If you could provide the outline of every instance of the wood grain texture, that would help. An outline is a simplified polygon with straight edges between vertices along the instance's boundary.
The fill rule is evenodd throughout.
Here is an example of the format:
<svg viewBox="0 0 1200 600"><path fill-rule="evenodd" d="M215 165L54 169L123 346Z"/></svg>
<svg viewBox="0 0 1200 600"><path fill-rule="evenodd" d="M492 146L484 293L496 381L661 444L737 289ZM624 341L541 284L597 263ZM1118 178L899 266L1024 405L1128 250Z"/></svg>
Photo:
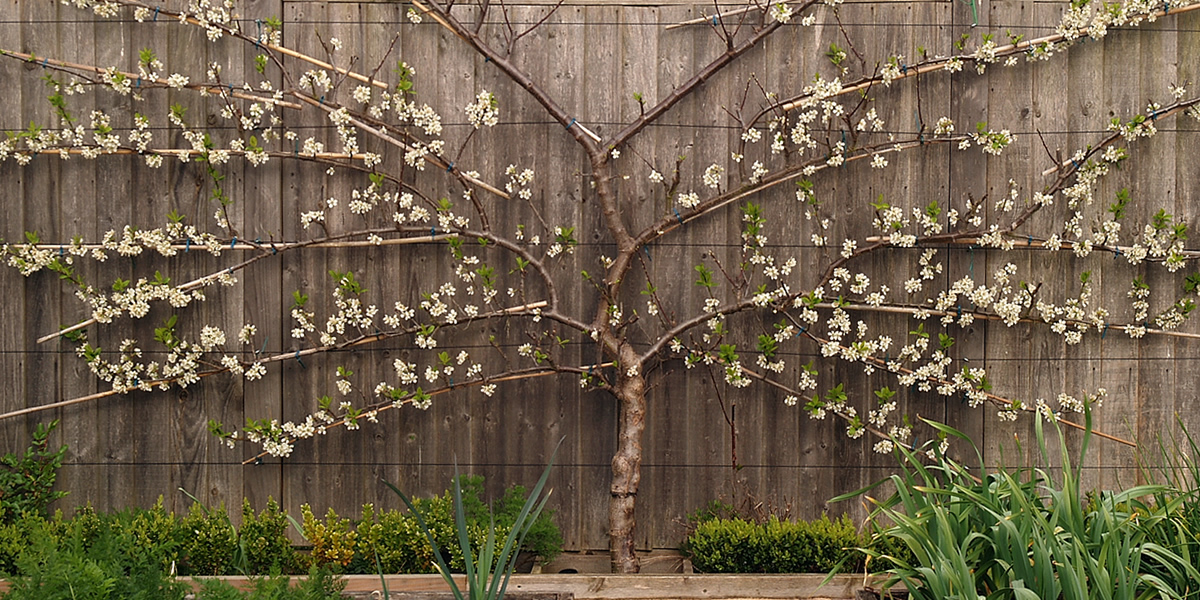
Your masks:
<svg viewBox="0 0 1200 600"><path fill-rule="evenodd" d="M356 517L363 504L399 507L385 480L416 496L441 493L455 472L485 476L490 497L512 484L532 485L560 439L551 502L569 550L604 549L617 406L604 390L582 389L575 374L502 384L493 398L472 387L441 396L429 410L390 410L357 432L337 430L298 445L290 458L242 467L249 449L227 450L205 432L208 418L239 426L245 419L303 420L322 395L363 405L379 382L394 382L393 360L417 363L421 372L442 351L465 350L490 373L523 364L517 346L542 343L560 364L585 365L604 360L586 336L555 327L565 346L497 319L445 330L443 343L431 353L402 337L348 351L274 363L258 382L220 374L185 390L129 394L0 424L4 452L20 449L33 425L59 416L71 454L60 481L73 503L100 508L152 504L160 494L175 511L188 508L180 486L209 503L264 505L272 497L296 516L302 503ZM654 285L667 321L698 314L710 292L694 284L697 263L718 272L712 298L734 302L743 281L743 209L747 201L770 207L766 233L780 260L798 259L796 287L813 286L846 237L863 241L875 234L870 203L882 198L912 213L936 199L943 212L984 200L990 217L1014 181L1022 204L1055 178L1041 175L1059 151L1064 157L1101 139L1110 119L1145 112L1148 98L1167 103L1171 85L1200 78L1200 13L1191 13L1073 47L1050 61L991 65L986 74L934 72L871 89L861 98L886 121L885 134L860 134L844 121L813 126L821 140L905 138L949 115L961 134L983 122L1015 132L1018 141L1000 158L932 143L888 155L886 170L860 162L814 174L822 214L810 221L790 182L688 224L646 247L630 273L622 311L639 316L630 336L644 346L662 330L639 290ZM554 226L575 227L578 249L546 264L557 281L561 312L590 323L598 300L580 272L601 273L601 257L616 253L596 208L589 162L564 127L500 72L431 20L411 26L403 4L378 2L254 0L242 8L246 15L282 17L285 44L324 59L331 37L342 43L332 63L389 77L398 60L416 67L417 100L439 107L454 166L503 187L507 165L535 170L533 203L487 197L489 227L508 236L522 224L546 246ZM642 550L677 546L688 514L712 500L806 517L865 509L826 501L888 474L892 458L873 452L874 438L848 439L842 420L812 420L780 391L758 383L740 391L724 384L722 369L672 360L652 364L636 544ZM838 76L825 51L854 39L843 79L852 79L895 56L945 55L965 33L975 45L987 31L1003 42L1009 29L1031 37L1052 30L1064 4L1026 0L959 2L847 2L837 13L846 32L823 6L811 28L793 21L699 88L657 123L620 148L618 192L628 226L636 230L672 214L677 200L648 178L652 168L672 179L678 161L680 192L710 193L699 180L710 164L724 168L723 191L756 160L770 160L768 129L758 144L741 144L742 121L764 105L763 91L793 96L818 74ZM673 30L664 27L710 12L713 6L694 2L579 2L561 6L533 1L507 6L514 35L546 16L546 23L515 44L511 60L538 81L572 117L604 137L642 114L636 93L651 107L725 50L722 27L744 40L758 13ZM1194 409L1196 340L1150 336L1136 341L1117 329L1093 328L1073 347L1042 324L985 322L943 327L931 316L925 327L955 337L948 376L966 367L985 367L997 395L1029 403L1108 388L1109 398L1095 414L1097 429L1149 441L1181 421L1200 428ZM180 311L180 331L194 338L203 324L219 325L228 335L225 353L272 356L315 345L292 337L292 293L306 293L319 330L333 309L329 270L353 270L382 314L398 301L418 306L434 272L467 299L446 242L404 246L306 250L268 258L240 273L238 286L208 288L208 301ZM105 157L97 161L37 157L28 168L0 162L1 236L10 242L35 229L50 243L97 239L111 229L158 227L173 208L210 231L216 225L204 171L173 159L154 171L136 157ZM937 246L944 270L919 293L903 292L921 250L893 248L852 264L895 297L917 305L964 276L986 283L1008 262L1044 301L1060 304L1079 295L1081 271L1092 271L1092 307L1112 307L1111 324L1131 320L1126 292L1139 274L1154 286L1149 321L1183 295L1178 274L1109 254L1085 258L1023 246L1006 253L967 245ZM254 74L254 46L204 45L203 32L173 23L96 22L57 3L0 1L0 47L135 70L138 50L152 47L168 66L219 62L230 81L283 83L276 68ZM67 286L45 272L26 279L10 268L0 272L6 319L0 326L0 404L7 410L43 404L104 390L64 341L35 345L36 338L89 315ZM364 178L345 169L326 171L281 156L258 168L232 164L224 170L239 238L264 242L305 239L297 214L327 208L326 233L346 232L362 223L343 209ZM1123 235L1133 235L1161 208L1192 224L1197 219L1197 124L1190 118L1161 119L1157 137L1128 144L1132 157L1099 186L1089 218L1101 216L1120 188L1131 189L1136 205L1123 220ZM1001 421L994 406L972 409L958 396L904 389L896 396L901 412L950 423L972 436L990 462L1037 462L1031 420ZM861 416L878 407L875 390L902 387L884 370L822 358L820 345L804 338L784 344L779 382L793 386L810 359L819 371L818 394L841 382ZM246 254L229 250L217 259L194 250L176 257L81 263L81 273L102 285L166 272L175 282L228 265ZM17 130L52 117L37 65L4 59L0 77L10 92L0 110L0 129ZM224 144L233 136L218 98L173 91L149 94L135 109L160 116L172 102L186 103L192 122L214 124ZM401 151L359 136L405 182L466 207L463 186L440 171L405 168ZM1087 483L1107 487L1137 481L1134 454L1123 446L1096 440L1086 463ZM496 248L469 249L503 276L502 305L545 299L545 286ZM744 365L755 368L755 337L773 332L783 316L766 311L729 318ZM894 338L889 358L912 340L916 319L852 309L851 323ZM156 306L145 319L88 330L108 350L130 335L146 337L174 311ZM500 99L501 124L472 134L462 109L485 89ZM338 151L341 146L324 112L307 108L289 127ZM115 101L99 90L78 99L77 116ZM355 372L353 392L343 397L335 387L339 365ZM1044 232L1066 211L1056 199L1055 216L1037 214L1029 224ZM184 144L178 128L155 129L156 143ZM247 322L258 327L252 344L236 344L236 332ZM487 26L485 39L503 45L503 26ZM345 84L328 97L348 103L354 86ZM812 233L828 235L830 247L813 247ZM504 22L497 4L485 21ZM703 327L683 341L701 341ZM478 8L460 7L464 21Z"/></svg>

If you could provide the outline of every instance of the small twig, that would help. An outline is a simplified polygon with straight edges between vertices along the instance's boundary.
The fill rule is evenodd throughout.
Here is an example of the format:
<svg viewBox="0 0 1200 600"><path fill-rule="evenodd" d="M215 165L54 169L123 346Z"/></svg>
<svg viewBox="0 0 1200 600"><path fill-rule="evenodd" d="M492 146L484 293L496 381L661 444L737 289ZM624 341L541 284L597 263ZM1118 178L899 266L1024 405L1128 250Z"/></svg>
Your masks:
<svg viewBox="0 0 1200 600"><path fill-rule="evenodd" d="M726 17L762 10L762 7L755 5L745 7L723 12L719 12L714 15L696 18L684 21L671 25L667 25L664 29L668 31L690 25L702 24L711 22L714 16L719 19ZM810 4L804 0L785 0L783 4L795 4L799 2L804 2L806 6L801 8L805 8Z"/></svg>
<svg viewBox="0 0 1200 600"><path fill-rule="evenodd" d="M213 95L226 94L241 99L271 104L297 110L303 108L300 104L249 93L240 88L225 84L217 85L203 83L189 84L181 87L188 89L202 91ZM0 49L0 56L7 56L27 62L33 62L65 69L91 72L100 74L109 72L108 69L95 66L42 57L37 57L33 55L4 49ZM150 86L166 88L171 87L166 79L149 79L143 78L138 74L121 71L114 71L132 81L141 81L143 89Z"/></svg>

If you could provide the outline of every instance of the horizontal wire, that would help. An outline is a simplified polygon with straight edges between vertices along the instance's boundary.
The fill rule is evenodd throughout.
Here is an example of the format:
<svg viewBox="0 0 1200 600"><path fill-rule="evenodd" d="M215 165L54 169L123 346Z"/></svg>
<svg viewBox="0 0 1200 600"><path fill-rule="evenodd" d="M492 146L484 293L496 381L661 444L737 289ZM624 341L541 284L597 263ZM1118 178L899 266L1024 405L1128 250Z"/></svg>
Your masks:
<svg viewBox="0 0 1200 600"><path fill-rule="evenodd" d="M993 253L998 252L1008 255L1019 250L1031 252L1060 252L1073 255L1068 246L1056 251L1043 246L1018 245L1010 250L989 247L937 244L929 246L899 247L895 246L884 246L879 250L893 253L902 252L911 254L934 248L945 253ZM700 248L742 248L743 244L739 242L705 241L700 242L666 241L656 241L644 246L650 250L673 248L691 249ZM770 249L786 249L817 250L832 252L839 252L840 248L830 244L819 246L808 243L781 243L769 243L763 247ZM387 246L358 246L347 248L298 247L290 251L304 250L308 252L327 251L341 251L378 250ZM611 242L577 242L575 248L590 248L615 249L615 244ZM66 249L71 247L71 242L44 242L37 245L41 248L54 250L60 246ZM147 249L146 257L165 260L188 259L186 255L177 255L170 257L163 257L153 253L153 249ZM203 246L197 246L199 258L206 259L210 257ZM1107 257L1113 251L1106 249L1093 251L1101 256ZM1014 241L1024 242L1024 236L1013 236ZM12 242L11 246L20 247L26 245L21 242ZM1183 252L1200 252L1196 249L1184 248ZM740 235L740 231L730 231L730 236ZM441 241L426 243L441 245ZM821 215L816 215L813 219L818 219ZM231 252L227 248L223 252ZM81 257L80 262L86 262ZM288 242L274 242L280 244Z"/></svg>
<svg viewBox="0 0 1200 600"><path fill-rule="evenodd" d="M443 469L455 467L455 463L407 462L362 462L327 460L318 462L294 460L289 458L281 462L265 462L261 465L243 465L241 461L186 461L92 462L64 462L62 466L97 467L129 467L134 468L151 466L245 466L251 468L273 467L277 466L288 467L390 467ZM805 464L767 464L738 462L737 467L742 469L884 470L895 471L895 465ZM731 463L688 463L682 464L648 463L643 461L640 466L644 469L731 469ZM546 465L542 463L460 463L456 464L459 468L524 469L545 469ZM556 469L612 469L611 462L593 463L564 463L559 461L554 464ZM1090 471L1127 470L1130 466L1123 464L1105 465L1072 465L1072 469L1081 469ZM1051 467L1050 470L1061 470L1061 467Z"/></svg>
<svg viewBox="0 0 1200 600"><path fill-rule="evenodd" d="M1154 362L1159 361L1186 362L1200 360L1200 356L1112 356L1096 357L1055 355L1052 359L1056 361L1139 362ZM961 361L965 358L967 362L1034 363L1043 362L1047 358L1027 357L987 357L959 356L951 358ZM386 348L362 347L327 351L323 353L346 353L419 351L424 349L414 346L395 346ZM75 355L73 350L54 351L50 350L1 350L0 355ZM819 352L804 352L781 350L775 350L776 355L804 358L822 357ZM456 344L452 346L453 350L477 348L492 348L491 344L473 346ZM142 349L143 355L166 355L169 351L153 349ZM295 350L268 350L265 354L284 354ZM503 349L518 348L519 344L499 344ZM232 355L249 354L249 351L225 353ZM854 368L852 364L846 363L850 368ZM1118 336L1118 340L1125 339Z"/></svg>
<svg viewBox="0 0 1200 600"><path fill-rule="evenodd" d="M1087 129L1065 130L1035 129L1021 130L1009 128L1010 133L1017 136L1048 135L1098 135L1112 133L1111 129ZM649 128L665 129L695 129L722 130L739 133L742 129L739 125L704 124L700 123L674 123L656 122L648 125ZM500 122L492 128L519 126L552 126L560 129L563 125L556 121L539 120L529 121ZM277 130L292 131L336 131L337 125L313 125L300 124L272 128ZM878 131L873 131L862 135L879 136L886 134L915 136L922 132L917 130L886 129ZM1156 128L1157 133L1176 133L1199 134L1200 129ZM588 120L588 125L621 127L629 123L622 121L596 121ZM847 129L807 128L809 132L830 135L843 133ZM206 126L205 131L235 131L241 133L245 131L235 126ZM172 133L179 132L177 127L146 127L144 131L160 133ZM471 123L443 123L443 128L475 128ZM0 126L0 131L20 131L27 127L28 126ZM114 127L112 131L118 133L132 131L129 127ZM290 151L288 144L280 142L281 151ZM747 144L752 149L757 144Z"/></svg>
<svg viewBox="0 0 1200 600"><path fill-rule="evenodd" d="M508 21L512 26L541 24L546 27L563 26L612 26L635 27L664 27L676 23L672 22L659 23L599 20L542 21L537 19ZM842 25L847 27L899 29L959 27L964 29L973 27L968 23L956 23L902 22L898 21L874 22L842 20ZM305 19L301 21L283 21L285 32L287 25L389 25L407 27L415 27L404 17L399 17L394 20L380 19L373 20L359 19L344 20L322 19ZM146 25L133 19L81 19L68 19L0 20L0 25L46 25L69 24L105 24ZM1056 31L1057 25L1043 25L990 23L977 28L1052 32ZM559 9L572 7L621 8L639 10L655 9L661 6L634 4L630 5L608 4L571 4ZM1200 28L1177 27L1156 27L1144 31L1156 33L1200 33ZM253 32L257 26L256 20L238 19L243 32ZM1114 32L1142 30L1138 27L1116 27L1108 29L1110 33ZM506 24L503 20L485 21L484 25L502 26ZM549 9L553 5L531 4L520 7ZM783 27L816 27L793 23L785 23ZM865 4L897 4L894 2L861 3ZM737 15L728 17L729 23L737 20ZM725 7L745 7L743 4L732 4ZM818 24L833 24L833 21L819 21ZM436 26L435 22L424 26Z"/></svg>
<svg viewBox="0 0 1200 600"><path fill-rule="evenodd" d="M987 357L959 356L951 359L960 362L985 364L998 363L1040 364L1048 361L1056 362L1097 362L1101 363L1120 362L1126 363L1185 362L1200 361L1200 356L1098 356L1094 357L1082 356L1064 356L1059 353L1042 357ZM328 351L327 353L353 352L362 354L388 352L419 351L418 346L406 347L372 348L373 347ZM31 350L27 352L18 350L0 350L0 355L20 355L24 354L43 355L55 354L76 356L73 351L59 351ZM783 350L776 350L775 355L798 358L825 358L818 352L803 352ZM168 352L161 350L143 350L143 355L162 355ZM451 349L458 350L469 348L488 348L492 346L476 346L454 345ZM854 370L855 365L847 363L835 363ZM267 354L284 354L292 351L268 351ZM516 344L500 346L504 348L517 348ZM887 374L887 369L879 368L878 372ZM561 375L577 375L574 373L566 372ZM1122 336L1116 340L1125 341ZM684 360L681 358L675 358L671 360ZM235 355L240 353L228 353Z"/></svg>

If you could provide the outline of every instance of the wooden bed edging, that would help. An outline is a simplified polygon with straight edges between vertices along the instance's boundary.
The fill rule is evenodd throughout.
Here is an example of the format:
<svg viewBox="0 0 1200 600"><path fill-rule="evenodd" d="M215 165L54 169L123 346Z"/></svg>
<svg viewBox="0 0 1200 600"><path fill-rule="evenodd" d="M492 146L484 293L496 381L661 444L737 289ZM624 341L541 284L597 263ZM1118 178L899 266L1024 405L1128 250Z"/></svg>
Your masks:
<svg viewBox="0 0 1200 600"><path fill-rule="evenodd" d="M856 599L859 591L877 584L878 578L866 578L862 575L836 575L824 586L825 574L649 574L627 575L603 574L520 574L512 577L507 589L511 600L656 600L760 600ZM424 575L388 575L384 578L393 599L414 600L418 595L427 600L440 600L438 592L445 592L450 599L448 587L438 574ZM354 598L371 598L371 593L382 590L380 577L376 575L348 575L345 591ZM248 586L248 578L227 576L215 578L226 580L238 587Z"/></svg>

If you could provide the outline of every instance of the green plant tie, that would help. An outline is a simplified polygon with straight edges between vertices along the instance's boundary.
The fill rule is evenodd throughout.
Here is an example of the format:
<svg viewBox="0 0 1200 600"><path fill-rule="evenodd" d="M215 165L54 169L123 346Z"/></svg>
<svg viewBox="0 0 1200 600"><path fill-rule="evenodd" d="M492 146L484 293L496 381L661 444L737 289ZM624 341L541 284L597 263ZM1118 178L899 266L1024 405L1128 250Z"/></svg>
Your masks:
<svg viewBox="0 0 1200 600"><path fill-rule="evenodd" d="M978 15L978 11L977 7L976 0L962 0L971 7L972 13L973 22L972 27L978 26L979 22Z"/></svg>

